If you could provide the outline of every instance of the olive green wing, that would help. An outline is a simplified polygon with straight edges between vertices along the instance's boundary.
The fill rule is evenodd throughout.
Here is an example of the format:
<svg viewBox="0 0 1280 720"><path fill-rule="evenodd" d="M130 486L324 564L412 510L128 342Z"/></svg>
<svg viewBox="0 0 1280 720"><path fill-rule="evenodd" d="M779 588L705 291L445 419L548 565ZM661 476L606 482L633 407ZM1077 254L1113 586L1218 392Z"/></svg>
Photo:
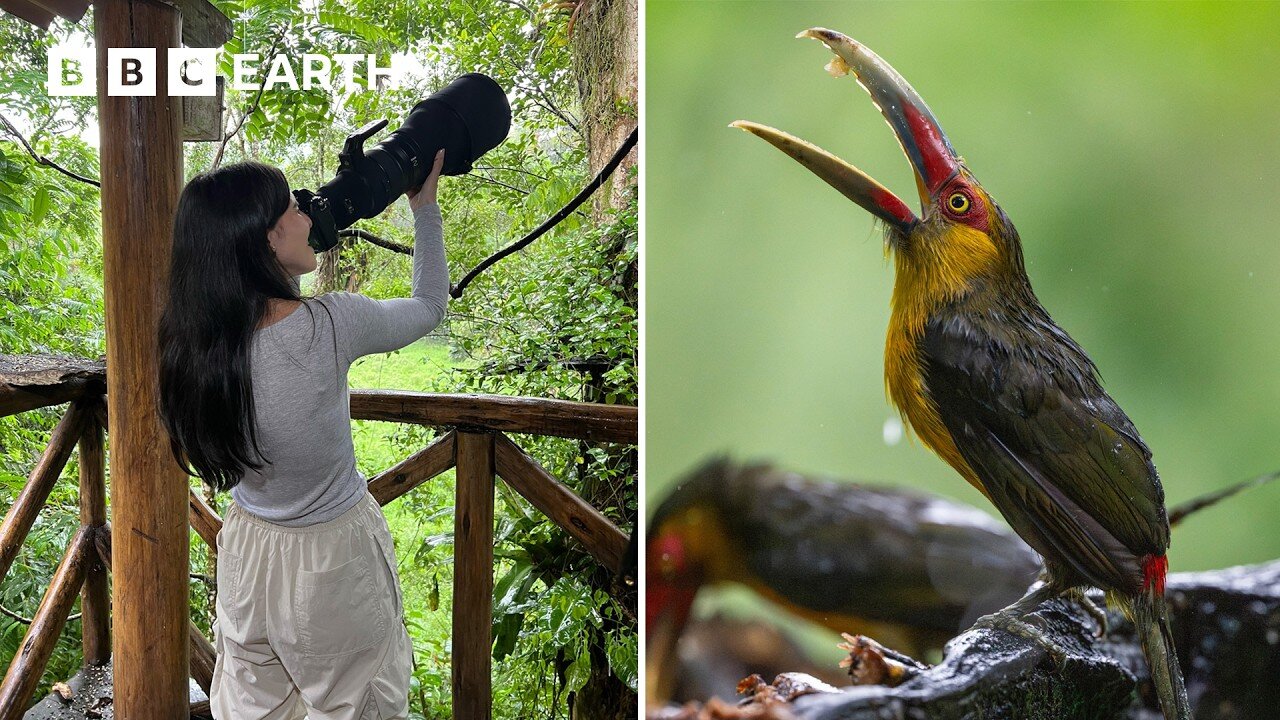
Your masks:
<svg viewBox="0 0 1280 720"><path fill-rule="evenodd" d="M1163 554L1168 545L1168 528L1160 483L1149 452L1128 417L1098 384L1092 363L1066 333L1045 317L1039 325L1013 326L998 315L955 314L929 323L920 346L926 387L961 454L979 476L998 508L1015 529L1052 564L1069 566L1086 582L1105 588L1140 588L1143 556Z"/></svg>

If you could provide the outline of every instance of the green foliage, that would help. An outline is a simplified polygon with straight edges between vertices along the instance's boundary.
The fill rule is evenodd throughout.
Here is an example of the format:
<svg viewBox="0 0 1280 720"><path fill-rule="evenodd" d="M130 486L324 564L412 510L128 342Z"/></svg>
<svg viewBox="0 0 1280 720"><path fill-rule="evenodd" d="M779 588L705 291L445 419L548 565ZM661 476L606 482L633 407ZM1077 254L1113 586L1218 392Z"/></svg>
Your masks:
<svg viewBox="0 0 1280 720"><path fill-rule="evenodd" d="M635 405L637 398L636 367L637 334L635 308L628 302L625 279L636 258L635 206L615 215L611 224L559 233L530 247L518 262L501 263L479 279L452 308L454 346L465 361L448 377L456 389L471 392L494 392ZM635 689L635 624L627 620L617 600L606 592L608 577L580 546L512 493L501 493L495 555L503 560L497 572L494 614L494 657L519 675L523 668L556 667L560 686L547 688L544 675L532 674L513 696L528 712L539 706L539 698L579 691L591 671L591 643L601 644L615 677ZM590 446L562 439L526 437L519 442L547 468L623 528L630 528L636 516L635 466L621 448Z"/></svg>
<svg viewBox="0 0 1280 720"><path fill-rule="evenodd" d="M99 190L41 165L15 137L0 127L0 319L0 354L64 354L95 359L105 352L102 307L101 249L98 240ZM93 98L51 98L44 92L44 53L69 33L67 25L56 22L50 33L40 32L6 14L0 14L0 114L9 122L28 129L24 136L33 151L65 168L90 177L98 176L96 151L74 134L83 128L84 113L94 105ZM73 534L79 526L76 458L74 454L0 587L0 606L28 620L34 613ZM8 510L23 486L65 408L46 408L0 419L0 509ZM65 625L37 694L46 692L51 681L72 675L80 664L79 620ZM7 666L29 626L7 616L0 616L0 661Z"/></svg>

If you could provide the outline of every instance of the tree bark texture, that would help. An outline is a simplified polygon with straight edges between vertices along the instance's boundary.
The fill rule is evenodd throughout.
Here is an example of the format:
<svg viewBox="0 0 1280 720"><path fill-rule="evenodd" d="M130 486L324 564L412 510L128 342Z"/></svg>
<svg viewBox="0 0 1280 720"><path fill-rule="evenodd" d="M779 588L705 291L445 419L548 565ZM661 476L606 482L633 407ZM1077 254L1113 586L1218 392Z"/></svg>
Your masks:
<svg viewBox="0 0 1280 720"><path fill-rule="evenodd" d="M583 130L588 146L589 175L595 175L638 124L638 9L636 0L578 0L579 6L571 40L572 66L583 117ZM634 152L627 157L593 199L594 213L599 220L607 211L625 207L635 190L635 179L628 179L640 153Z"/></svg>

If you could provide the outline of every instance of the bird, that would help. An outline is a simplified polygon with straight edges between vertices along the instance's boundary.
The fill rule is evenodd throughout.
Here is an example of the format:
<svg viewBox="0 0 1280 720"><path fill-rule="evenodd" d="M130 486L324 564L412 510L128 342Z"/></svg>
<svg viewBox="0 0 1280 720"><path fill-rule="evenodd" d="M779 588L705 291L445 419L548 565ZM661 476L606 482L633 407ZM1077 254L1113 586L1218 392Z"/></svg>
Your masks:
<svg viewBox="0 0 1280 720"><path fill-rule="evenodd" d="M760 463L741 464L716 456L682 477L647 522L646 636L649 700L667 700L675 683L676 644L700 587L743 585L790 613L838 632L867 633L911 655L940 647L980 615L996 610L1018 598L1042 569L1037 555L1002 524L976 508L902 487L888 487L815 478Z"/></svg>
<svg viewBox="0 0 1280 720"><path fill-rule="evenodd" d="M1011 220L974 176L916 90L880 56L841 32L812 27L796 37L820 40L835 56L826 69L834 76L854 75L888 122L912 168L921 204L919 217L903 200L859 169L821 148L774 128L748 121L730 123L774 145L882 222L895 273L885 351L886 393L916 437L983 494L1044 561L1045 572L1020 600L980 622L1036 635L1022 618L1045 600L1093 586L1135 623L1164 717L1185 720L1191 713L1170 630L1164 592L1170 536L1162 486L1149 449L1131 420L1102 387L1096 366L1076 341L1052 319L1031 289L1018 232Z"/></svg>

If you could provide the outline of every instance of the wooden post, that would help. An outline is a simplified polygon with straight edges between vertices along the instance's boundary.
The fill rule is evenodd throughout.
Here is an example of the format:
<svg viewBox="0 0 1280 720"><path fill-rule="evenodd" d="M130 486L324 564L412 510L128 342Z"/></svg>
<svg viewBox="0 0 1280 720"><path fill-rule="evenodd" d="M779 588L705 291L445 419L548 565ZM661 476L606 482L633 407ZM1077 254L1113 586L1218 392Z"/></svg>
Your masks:
<svg viewBox="0 0 1280 720"><path fill-rule="evenodd" d="M158 362L155 339L168 277L173 218L183 178L180 98L169 99L164 74L157 76L155 96L108 95L108 48L156 48L156 69L168 68L168 49L181 47L179 8L172 3L147 0L99 0L94 3L100 137L108 395L112 404L109 420L114 555L112 569L114 715L137 720L184 717L188 711L188 563L187 478L170 454L169 440L156 411Z"/></svg>
<svg viewBox="0 0 1280 720"><path fill-rule="evenodd" d="M81 617L83 661L85 665L100 665L110 660L110 606L106 567L96 552L91 552L87 559L86 576L82 590ZM80 519L83 526L95 532L103 531L106 522L103 430L95 417L91 417L82 432L79 445L80 499Z"/></svg>
<svg viewBox="0 0 1280 720"><path fill-rule="evenodd" d="M21 644L11 663L0 687L0 720L18 720L23 717L28 703L39 681L61 633L84 577L86 561L90 555L91 531L82 526L72 538Z"/></svg>
<svg viewBox="0 0 1280 720"><path fill-rule="evenodd" d="M455 507L454 570L452 663L453 717L462 720L490 720L492 700L491 675L494 509L494 437L490 434L458 430L457 435L457 483Z"/></svg>

